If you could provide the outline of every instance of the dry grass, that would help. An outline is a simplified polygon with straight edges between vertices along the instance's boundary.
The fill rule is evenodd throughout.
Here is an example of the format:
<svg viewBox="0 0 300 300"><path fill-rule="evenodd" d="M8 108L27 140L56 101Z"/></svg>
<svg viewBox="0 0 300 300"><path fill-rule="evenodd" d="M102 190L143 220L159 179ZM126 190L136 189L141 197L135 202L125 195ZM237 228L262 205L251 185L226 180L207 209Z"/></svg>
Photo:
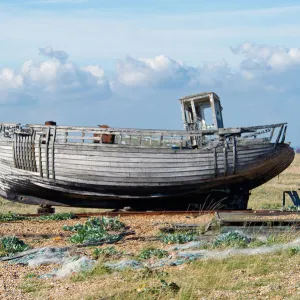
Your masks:
<svg viewBox="0 0 300 300"><path fill-rule="evenodd" d="M296 154L295 159L289 168L287 169L277 177L271 180L265 184L253 190L249 202L249 208L258 209L273 209L282 207L282 192L285 190L295 190L300 189L300 154ZM286 203L292 205L291 201Z"/></svg>
<svg viewBox="0 0 300 300"><path fill-rule="evenodd" d="M300 287L299 283L300 271L300 255L290 255L287 251L270 255L242 256L219 260L205 260L192 263L179 267L167 268L155 271L143 270L139 271L127 270L117 273L106 273L99 265L99 272L94 272L92 276L83 277L80 281L76 281L68 279L49 289L39 290L35 297L40 300L48 294L56 295L54 299L71 299L75 300L84 299L96 300L101 299L176 299L180 300L193 299L287 299L299 299ZM168 287L164 287L160 280L164 280L167 284L174 283L180 288L177 293ZM64 287L69 287L67 291Z"/></svg>

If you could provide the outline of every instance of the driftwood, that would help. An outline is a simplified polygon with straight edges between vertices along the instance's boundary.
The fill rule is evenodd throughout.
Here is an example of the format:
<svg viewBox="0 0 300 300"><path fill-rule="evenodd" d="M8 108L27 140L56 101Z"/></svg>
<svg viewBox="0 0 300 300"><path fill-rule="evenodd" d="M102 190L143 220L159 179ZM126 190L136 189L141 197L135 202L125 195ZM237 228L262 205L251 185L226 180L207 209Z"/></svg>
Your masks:
<svg viewBox="0 0 300 300"><path fill-rule="evenodd" d="M166 224L166 226L160 228L160 231L165 232L169 232L182 231L189 231L187 230L196 231L201 231L201 233L204 233L211 229L212 224L213 223L209 222L205 224L201 223L190 224L182 223L174 223Z"/></svg>

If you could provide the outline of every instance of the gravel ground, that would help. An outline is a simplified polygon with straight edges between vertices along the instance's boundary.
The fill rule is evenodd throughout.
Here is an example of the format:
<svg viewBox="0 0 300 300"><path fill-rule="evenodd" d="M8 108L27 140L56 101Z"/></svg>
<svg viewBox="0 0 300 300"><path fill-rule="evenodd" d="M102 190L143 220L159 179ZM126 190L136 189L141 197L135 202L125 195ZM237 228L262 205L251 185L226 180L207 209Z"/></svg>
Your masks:
<svg viewBox="0 0 300 300"><path fill-rule="evenodd" d="M29 299L35 299L39 298L39 290L42 285L43 290L51 290L51 295L41 297L44 299L63 299L67 293L70 296L69 290L75 290L84 292L86 288L84 284L74 283L67 279L33 279L38 276L49 273L56 265L42 266L34 268L26 266L11 265L3 261L0 265L0 299L14 300ZM124 216L119 219L134 231L135 235L128 236L122 241L114 245L119 250L123 250L129 253L136 254L142 249L149 245L162 248L167 246L158 241L152 241L152 238L157 234L159 227L164 226L169 223L193 223L205 224L211 220L212 215L204 215L196 217L192 216L174 215L170 216ZM74 225L77 223L84 223L86 219L78 220L48 221L39 221L35 220L29 221L4 222L0 223L0 236L6 236L15 235L23 240L33 248L38 248L47 246L60 247L71 245L68 241L71 233L62 230L62 225ZM77 251L82 255L91 255L91 249L87 248L81 248ZM98 281L92 279L89 283L90 287L95 289L100 286ZM35 277L33 278L27 279L30 275ZM103 279L101 284L104 284L105 279ZM117 275L116 280L119 280Z"/></svg>
<svg viewBox="0 0 300 300"><path fill-rule="evenodd" d="M49 273L56 265L33 267L15 265L11 265L4 262L0 264L0 299L11 300L22 300L41 299L46 300L67 299L78 300L85 299L85 295L99 292L109 286L113 289L121 285L128 284L128 281L124 280L121 273L116 273L112 276L91 277L88 281L80 282L74 282L68 278L56 279L57 278L43 279L36 278L40 275ZM236 271L235 278L241 278L246 282L257 282L257 287L238 290L213 290L210 297L204 297L202 290L196 291L199 295L199 299L277 299L300 299L300 266L292 264L289 272L279 272L275 274L263 275L255 277L249 275L240 270ZM213 215L207 215L196 217L177 215L171 216L125 216L120 218L131 230L135 231L135 235L128 236L123 240L114 245L119 250L123 250L128 253L137 254L142 249L150 245L159 248L165 248L170 247L159 242L150 240L157 235L159 227L165 227L168 223L207 224L211 219ZM16 235L34 248L38 248L46 246L51 246L58 247L71 245L68 241L70 233L62 230L63 225L73 225L77 223L84 223L86 219L78 220L52 221L24 221L0 223L0 236L11 235ZM77 254L90 256L91 252L91 248L79 248ZM172 270L183 270L188 267L186 265L175 267L171 267ZM268 280L269 277L270 283L264 286L260 286L260 282ZM272 276L280 277L280 282L272 282ZM276 295L276 291L281 291L281 295ZM281 296L283 291L286 296ZM168 267L163 270L168 271Z"/></svg>

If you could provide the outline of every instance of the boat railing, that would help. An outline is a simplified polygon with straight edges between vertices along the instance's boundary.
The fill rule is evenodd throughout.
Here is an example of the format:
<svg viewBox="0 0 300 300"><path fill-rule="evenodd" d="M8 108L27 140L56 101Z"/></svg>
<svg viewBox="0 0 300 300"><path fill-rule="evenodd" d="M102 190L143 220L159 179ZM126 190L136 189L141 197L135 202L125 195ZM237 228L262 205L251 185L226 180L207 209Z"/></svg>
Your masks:
<svg viewBox="0 0 300 300"><path fill-rule="evenodd" d="M39 140L43 144L56 143L60 144L71 143L97 144L110 144L136 146L178 148L185 148L200 147L214 141L234 140L241 143L261 142L268 143L273 142L275 146L279 143L284 143L287 127L287 123L279 123L279 124L245 127L187 131L183 130L162 130L140 129L116 128L83 127L35 125L26 125L25 129L34 131Z"/></svg>
<svg viewBox="0 0 300 300"><path fill-rule="evenodd" d="M8 137L9 138L13 136L15 131L19 129L20 128L20 124L18 123L0 123L0 132L4 137Z"/></svg>

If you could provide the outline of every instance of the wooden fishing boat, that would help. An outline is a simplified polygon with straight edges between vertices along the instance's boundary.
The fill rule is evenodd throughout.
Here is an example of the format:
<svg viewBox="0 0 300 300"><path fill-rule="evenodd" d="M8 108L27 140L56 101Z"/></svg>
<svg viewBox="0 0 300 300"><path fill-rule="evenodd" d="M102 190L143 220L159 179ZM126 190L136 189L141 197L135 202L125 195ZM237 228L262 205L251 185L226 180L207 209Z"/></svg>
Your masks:
<svg viewBox="0 0 300 300"><path fill-rule="evenodd" d="M109 126L87 127L57 126L52 122L41 125L0 124L0 195L6 199L28 204L82 207L117 208L128 206L137 209L151 209L155 208L170 209L189 208L219 208L246 209L250 191L274 177L287 168L294 159L294 151L285 141L287 123L250 127L224 128L220 100L216 94L211 92L189 96L180 99L185 130L156 130L107 128Z"/></svg>

